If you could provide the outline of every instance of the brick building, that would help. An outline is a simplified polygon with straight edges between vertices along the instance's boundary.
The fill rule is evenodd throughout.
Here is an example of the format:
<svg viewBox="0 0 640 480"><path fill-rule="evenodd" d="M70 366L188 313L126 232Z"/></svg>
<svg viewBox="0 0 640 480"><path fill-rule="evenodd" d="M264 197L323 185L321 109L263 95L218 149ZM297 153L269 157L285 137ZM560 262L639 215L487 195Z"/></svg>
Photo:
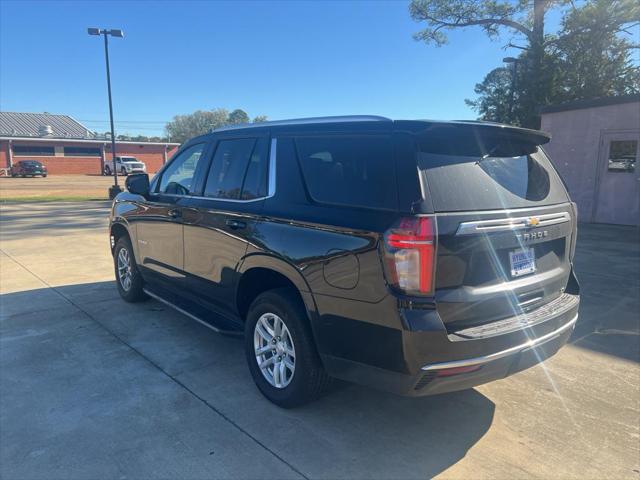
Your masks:
<svg viewBox="0 0 640 480"><path fill-rule="evenodd" d="M0 168L8 168L17 161L29 159L37 160L46 165L50 174L102 174L105 162L111 161L111 140L107 137L100 137L70 116L44 113L30 113L0 112ZM180 144L165 142L116 141L116 152L117 156L132 156L145 163L149 173L155 173L175 152Z"/></svg>

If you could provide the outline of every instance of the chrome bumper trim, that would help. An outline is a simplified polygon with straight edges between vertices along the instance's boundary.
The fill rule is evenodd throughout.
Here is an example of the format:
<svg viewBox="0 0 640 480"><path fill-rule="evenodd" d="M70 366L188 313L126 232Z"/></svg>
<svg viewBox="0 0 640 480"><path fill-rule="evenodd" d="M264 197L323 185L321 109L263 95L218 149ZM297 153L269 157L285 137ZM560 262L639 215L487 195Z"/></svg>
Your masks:
<svg viewBox="0 0 640 480"><path fill-rule="evenodd" d="M571 218L568 212L553 213L520 217L474 221L460 223L456 233L457 236L473 234L517 230L536 227L542 227L569 222Z"/></svg>
<svg viewBox="0 0 640 480"><path fill-rule="evenodd" d="M507 349L484 356L460 360L431 364L423 366L420 370L427 371L440 370L445 369L483 364L515 354L541 345L557 337L569 329L574 327L579 315L576 314L571 320L557 329L540 337L531 339L523 343Z"/></svg>

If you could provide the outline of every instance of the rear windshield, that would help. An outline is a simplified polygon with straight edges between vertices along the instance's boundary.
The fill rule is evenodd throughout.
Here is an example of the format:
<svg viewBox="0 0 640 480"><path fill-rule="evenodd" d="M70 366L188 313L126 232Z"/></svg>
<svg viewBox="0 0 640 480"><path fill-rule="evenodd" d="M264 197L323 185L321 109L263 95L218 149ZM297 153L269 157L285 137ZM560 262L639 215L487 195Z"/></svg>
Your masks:
<svg viewBox="0 0 640 480"><path fill-rule="evenodd" d="M424 191L429 192L435 211L450 211L483 210L530 207L560 203L568 201L565 189L549 160L540 148L536 148L534 152L512 156L473 156L423 152L418 152L418 164Z"/></svg>

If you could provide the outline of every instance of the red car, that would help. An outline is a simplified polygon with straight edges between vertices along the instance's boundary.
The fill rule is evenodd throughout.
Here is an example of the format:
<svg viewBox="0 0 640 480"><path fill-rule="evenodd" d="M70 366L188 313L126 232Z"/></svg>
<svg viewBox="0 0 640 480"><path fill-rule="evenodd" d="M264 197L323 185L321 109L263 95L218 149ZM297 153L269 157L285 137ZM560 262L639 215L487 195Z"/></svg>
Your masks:
<svg viewBox="0 0 640 480"><path fill-rule="evenodd" d="M46 166L39 162L34 160L24 160L18 162L11 167L11 177L23 176L22 177L39 175L43 177L47 177L47 171Z"/></svg>

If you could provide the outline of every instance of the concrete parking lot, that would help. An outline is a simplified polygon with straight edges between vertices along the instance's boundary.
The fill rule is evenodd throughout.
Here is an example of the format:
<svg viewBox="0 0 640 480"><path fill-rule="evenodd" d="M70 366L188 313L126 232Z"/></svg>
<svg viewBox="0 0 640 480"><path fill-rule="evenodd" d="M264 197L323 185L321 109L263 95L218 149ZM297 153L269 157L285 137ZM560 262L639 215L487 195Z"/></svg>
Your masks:
<svg viewBox="0 0 640 480"><path fill-rule="evenodd" d="M319 479L354 478L640 478L640 241L638 229L600 225L581 225L576 262L583 293L579 323L570 344L544 364L505 379L472 390L440 396L408 399L352 385L342 385L316 403L296 410L282 410L263 399L250 378L239 339L220 336L154 301L133 305L120 301L114 283L106 233L108 206L107 202L9 204L0 208L0 479L46 478L308 478Z"/></svg>
<svg viewBox="0 0 640 480"><path fill-rule="evenodd" d="M90 175L59 175L53 174L46 177L24 178L0 177L0 202L8 202L41 200L83 200L108 199L108 189L114 182L114 178L110 176ZM124 185L125 177L119 177L120 185Z"/></svg>

